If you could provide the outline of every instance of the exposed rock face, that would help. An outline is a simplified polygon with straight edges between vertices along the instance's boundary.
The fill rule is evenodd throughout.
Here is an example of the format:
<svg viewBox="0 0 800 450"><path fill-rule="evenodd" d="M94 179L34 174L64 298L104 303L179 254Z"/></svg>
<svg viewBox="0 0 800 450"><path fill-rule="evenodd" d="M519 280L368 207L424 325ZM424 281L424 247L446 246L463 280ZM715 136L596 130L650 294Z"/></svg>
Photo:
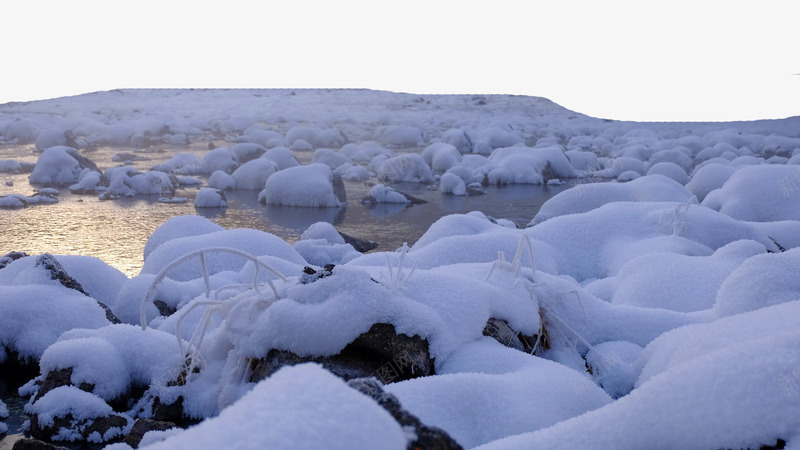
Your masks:
<svg viewBox="0 0 800 450"><path fill-rule="evenodd" d="M395 396L384 391L381 384L375 377L370 378L361 378L353 379L348 382L349 386L372 398L391 414L401 426L412 428L417 438L408 444L408 450L418 449L451 450L463 448L443 430L423 424L417 417L405 410Z"/></svg>
<svg viewBox="0 0 800 450"><path fill-rule="evenodd" d="M364 377L376 376L386 383L410 379L434 374L434 361L429 355L427 341L417 336L397 334L392 324L377 323L349 344L338 354L330 356L318 356L302 357L288 351L271 349L263 358L253 359L250 364L252 375L250 381L256 382L268 377L284 365L294 365L306 362L317 362L333 373L347 380Z"/></svg>
<svg viewBox="0 0 800 450"><path fill-rule="evenodd" d="M36 267L42 267L51 273L51 279L59 281L64 286L82 293L87 296L90 296L83 288L78 281L71 277L53 255L47 253L37 256L36 263ZM113 324L120 324L121 322L113 313L109 307L98 301L98 305L104 309L106 314L106 318Z"/></svg>

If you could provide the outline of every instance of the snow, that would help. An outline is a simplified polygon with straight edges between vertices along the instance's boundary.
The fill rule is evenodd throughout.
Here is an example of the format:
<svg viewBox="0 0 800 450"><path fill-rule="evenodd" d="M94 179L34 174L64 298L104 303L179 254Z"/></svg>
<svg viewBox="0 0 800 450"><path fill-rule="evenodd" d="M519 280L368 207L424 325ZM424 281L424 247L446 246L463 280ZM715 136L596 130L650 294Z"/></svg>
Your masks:
<svg viewBox="0 0 800 450"><path fill-rule="evenodd" d="M235 189L259 190L264 189L265 182L270 176L278 171L278 167L276 163L270 160L258 158L247 162L237 168L231 175L235 183Z"/></svg>
<svg viewBox="0 0 800 450"><path fill-rule="evenodd" d="M277 172L268 178L263 190L258 196L267 204L290 206L313 207L341 207L343 202L337 197L333 183L333 173L327 165L317 163L304 166L291 167Z"/></svg>
<svg viewBox="0 0 800 450"><path fill-rule="evenodd" d="M141 273L155 275L182 256L206 248L230 248L246 252L256 256L269 255L298 264L304 264L303 258L293 249L291 245L276 236L266 232L250 229L237 229L206 232L210 227L200 224L201 228L197 234L187 235L169 240L154 248L145 259ZM179 281L187 281L202 277L202 267L198 260L183 262L173 268L169 273L169 278ZM247 262L240 257L232 255L219 257L206 261L205 267L210 274L230 270L238 270ZM201 222L198 217L196 223Z"/></svg>
<svg viewBox="0 0 800 450"><path fill-rule="evenodd" d="M74 290L54 285L32 284L34 285L7 285L0 289L0 345L18 353L24 359L39 359L47 347L54 343L63 332L77 328L98 328L108 324L104 310L98 305L96 300Z"/></svg>
<svg viewBox="0 0 800 450"><path fill-rule="evenodd" d="M230 175L221 170L217 170L210 175L207 183L209 187L222 190L232 190L236 188L236 180Z"/></svg>
<svg viewBox="0 0 800 450"><path fill-rule="evenodd" d="M133 387L142 387L168 401L182 397L185 414L203 421L190 429L148 434L141 447L406 448L408 435L381 407L320 367L311 363L283 368L258 383L250 382L250 363L275 348L306 356L333 356L376 323L391 323L399 333L426 339L437 375L397 382L384 387L426 424L441 427L468 448L757 448L785 439L791 447L800 444L800 336L795 323L800 310L800 221L797 119L719 124L606 122L574 113L542 99L504 96L420 96L353 90L123 90L42 102L0 105L1 147L42 151L29 179L32 184L55 184L106 198L145 195L169 196L191 184L196 208L222 206L221 189L262 190L258 198L268 205L330 207L330 220L314 223L293 243L255 229L227 229L199 216L172 217L155 230L145 246L142 273L131 278L91 256L56 256L90 296L64 287L27 256L0 268L0 361L19 356L46 371L72 368L72 383L91 385L91 394L68 385L49 392L27 407L45 423L60 415L93 418L104 414ZM337 231L345 212L341 181L367 203L396 203L398 222L416 220L437 204L405 208L410 201L392 183L422 183L440 201L468 205L467 189L489 182L488 195L512 183L573 186L545 201L525 230L477 211L440 217L413 245L360 255ZM109 187L84 158L93 147L109 145L172 151L148 171L143 158L124 158L128 166L103 168ZM536 339L534 353L512 349L482 334L488 319L504 320L520 340ZM0 162L10 180L33 167L28 154ZM48 197L3 193L0 203L19 206L53 202ZM200 369L180 385L172 385L188 354ZM302 285L304 267L318 268L333 263L332 273ZM144 400L122 414L131 420L151 415ZM123 324L110 325L98 302L108 305ZM56 432L64 440L78 435L80 424ZM178 311L162 317L155 299ZM535 214L532 210L515 212L516 223ZM39 386L31 380L22 394L34 394ZM29 210L5 212L11 221ZM213 216L221 224L232 223L223 215ZM347 213L367 211L357 203ZM0 401L0 419L9 413Z"/></svg>
<svg viewBox="0 0 800 450"><path fill-rule="evenodd" d="M584 378L582 374L559 364L509 349L491 339L484 338L474 343L465 345L455 354L449 358L437 376L420 378L392 384L386 387L387 391L397 396L403 406L426 423L443 429L466 449L507 436L547 427L566 419L609 404L611 400L602 390Z"/></svg>
<svg viewBox="0 0 800 450"><path fill-rule="evenodd" d="M753 256L766 253L765 245L749 240L741 240L730 243L708 256L693 256L671 253L649 253L635 258L626 263L619 271L616 279L619 286L612 296L611 303L666 309L675 311L690 312L709 309L714 306L720 286L737 267Z"/></svg>
<svg viewBox="0 0 800 450"><path fill-rule="evenodd" d="M227 204L226 196L222 190L211 188L204 188L197 192L195 199L194 206L197 208L225 208Z"/></svg>
<svg viewBox="0 0 800 450"><path fill-rule="evenodd" d="M581 184L572 189L560 193L545 202L534 217L529 226L543 222L553 217L590 211L608 203L617 202L654 202L663 201L686 202L693 196L683 186L671 179L658 175L650 175L625 183L591 183Z"/></svg>
<svg viewBox="0 0 800 450"><path fill-rule="evenodd" d="M466 186L464 182L461 178L454 174L449 172L442 175L440 179L440 192L447 194L451 194L459 196L467 195L467 190Z"/></svg>
<svg viewBox="0 0 800 450"><path fill-rule="evenodd" d="M434 180L433 175L430 168L419 154L411 153L407 153L385 159L376 170L379 179L384 181L424 183L428 183Z"/></svg>
<svg viewBox="0 0 800 450"><path fill-rule="evenodd" d="M784 220L800 220L800 168L795 166L777 165L754 165L742 167L730 176L721 188L708 194L703 201L703 205L721 212L739 220L765 222Z"/></svg>
<svg viewBox="0 0 800 450"><path fill-rule="evenodd" d="M766 254L755 256L746 260L734 270L730 274L722 283L719 288L713 310L722 317L760 309L769 306L800 299L800 283L793 274L792 270L800 261L800 249L792 249L782 253Z"/></svg>
<svg viewBox="0 0 800 450"><path fill-rule="evenodd" d="M282 170L291 167L300 165L296 158L292 153L290 149L284 146L278 146L269 149L260 157L274 162L277 166L278 170Z"/></svg>
<svg viewBox="0 0 800 450"><path fill-rule="evenodd" d="M302 235L299 241L294 244L294 249L308 262L314 265L321 266L328 264L333 264L337 265L345 263L362 255L349 244L346 244L343 238L330 223L324 222L317 222L309 227Z"/></svg>
<svg viewBox="0 0 800 450"><path fill-rule="evenodd" d="M370 189L369 196L374 199L378 203L410 203L410 200L402 194L396 191L392 188L383 184L377 184Z"/></svg>
<svg viewBox="0 0 800 450"><path fill-rule="evenodd" d="M341 380L313 363L283 368L257 385L241 399L226 409L218 416L157 443L144 447L148 450L168 449L227 448L233 443L239 448L262 448L266 447L306 449L328 448L335 449L369 448L378 449L405 449L407 444L403 431L390 415L373 400L350 388Z"/></svg>
<svg viewBox="0 0 800 450"><path fill-rule="evenodd" d="M2 435L8 431L7 425L2 421L9 417L9 412L4 402L0 399L0 435Z"/></svg>
<svg viewBox="0 0 800 450"><path fill-rule="evenodd" d="M212 173L218 171L222 171L229 174L233 173L239 165L239 162L236 156L229 147L219 147L208 152L203 156L202 163L202 173Z"/></svg>
<svg viewBox="0 0 800 450"><path fill-rule="evenodd" d="M736 170L736 168L727 164L711 163L697 168L692 175L691 180L684 185L689 191L697 197L699 201L703 201L710 192L723 186L726 182Z"/></svg>
<svg viewBox="0 0 800 450"><path fill-rule="evenodd" d="M69 185L77 182L81 169L78 161L69 153L76 150L69 147L63 146L57 146L46 149L39 157L35 167L29 178L30 182L34 184L49 185Z"/></svg>
<svg viewBox="0 0 800 450"><path fill-rule="evenodd" d="M60 386L50 391L31 406L26 406L26 412L37 415L40 425L49 426L53 425L55 417L63 417L70 414L77 420L91 419L108 415L113 413L113 409L97 396L79 389L73 386Z"/></svg>

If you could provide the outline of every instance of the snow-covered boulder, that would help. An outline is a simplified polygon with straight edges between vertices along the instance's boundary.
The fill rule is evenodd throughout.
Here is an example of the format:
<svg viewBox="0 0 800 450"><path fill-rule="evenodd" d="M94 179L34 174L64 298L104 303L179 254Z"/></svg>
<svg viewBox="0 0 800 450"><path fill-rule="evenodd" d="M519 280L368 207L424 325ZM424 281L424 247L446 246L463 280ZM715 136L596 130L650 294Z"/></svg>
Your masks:
<svg viewBox="0 0 800 450"><path fill-rule="evenodd" d="M227 207L227 199L223 190L218 189L211 187L207 188L204 188L197 192L194 203L195 208L223 208Z"/></svg>
<svg viewBox="0 0 800 450"><path fill-rule="evenodd" d="M231 148L231 152L235 155L236 160L241 164L244 164L254 159L261 157L266 152L266 148L261 145L253 143L238 143Z"/></svg>
<svg viewBox="0 0 800 450"><path fill-rule="evenodd" d="M730 176L722 187L709 193L702 202L704 206L717 210L739 220L761 222L767 222L783 220L800 220L800 170L796 166L774 165L765 164L742 167Z"/></svg>
<svg viewBox="0 0 800 450"><path fill-rule="evenodd" d="M722 187L725 183L733 174L737 169L729 164L711 163L697 168L692 175L691 180L685 184L686 189L696 196L701 203L709 193L716 189Z"/></svg>
<svg viewBox="0 0 800 450"><path fill-rule="evenodd" d="M279 170L276 163L270 160L261 158L248 161L237 168L231 175L235 183L235 189L252 190L259 190L263 189L268 178Z"/></svg>
<svg viewBox="0 0 800 450"><path fill-rule="evenodd" d="M171 193L178 187L175 179L166 173L159 171L153 171L141 172L130 166L120 166L107 169L103 174L109 181L109 185L101 197L109 199L139 195L162 195Z"/></svg>
<svg viewBox="0 0 800 450"><path fill-rule="evenodd" d="M63 146L55 146L47 149L40 155L33 171L29 176L29 180L32 184L49 185L69 185L78 182L81 171L85 168L90 168L87 164L82 165L81 162L84 158L79 156L77 152L74 148ZM96 169L96 165L92 168Z"/></svg>
<svg viewBox="0 0 800 450"><path fill-rule="evenodd" d="M388 146L393 147L418 147L423 145L424 141L420 129L414 126L402 125L387 125L379 127L376 133L379 141Z"/></svg>
<svg viewBox="0 0 800 450"><path fill-rule="evenodd" d="M250 448L274 447L279 448L318 448L341 449L362 448L405 449L408 441L404 431L388 412L372 399L347 386L345 382L314 364L304 364L284 368L258 384L242 398L215 417L187 430L169 437L163 441L147 446L148 450L170 449L223 448L234 442L239 446Z"/></svg>
<svg viewBox="0 0 800 450"><path fill-rule="evenodd" d="M230 148L225 147L222 147L211 150L203 156L202 163L202 172L209 174L219 170L229 174L233 172L240 164L235 155Z"/></svg>
<svg viewBox="0 0 800 450"><path fill-rule="evenodd" d="M323 164L315 163L311 165L291 167L277 172L267 179L264 189L259 194L259 201L266 204L307 207L338 207L346 202L343 183L340 178L333 173L329 167Z"/></svg>
<svg viewBox="0 0 800 450"><path fill-rule="evenodd" d="M419 154L412 153L408 153L386 159L381 163L376 172L379 178L387 182L391 181L398 182L411 182L422 183L433 182L434 178L430 168Z"/></svg>
<svg viewBox="0 0 800 450"><path fill-rule="evenodd" d="M268 149L260 158L265 159L275 162L279 170L300 165L300 164L290 149L284 146L279 146Z"/></svg>
<svg viewBox="0 0 800 450"><path fill-rule="evenodd" d="M343 146L347 140L340 130L336 129L324 129L308 126L297 126L288 130L285 139L286 143L290 148L295 149L296 144L301 141L313 147L318 147L339 148Z"/></svg>
<svg viewBox="0 0 800 450"><path fill-rule="evenodd" d="M632 259L621 268L617 276L618 287L613 295L612 303L664 309L683 312L690 312L710 309L714 306L720 286L737 267L750 257L766 253L764 246L756 241L741 240L730 243L708 256L691 256L672 253L650 253Z"/></svg>
<svg viewBox="0 0 800 450"><path fill-rule="evenodd" d="M303 258L311 264L322 267L328 264L340 265L361 255L352 245L345 243L344 239L334 227L329 222L317 222L309 227L302 235L299 241L294 244L294 247Z"/></svg>
<svg viewBox="0 0 800 450"><path fill-rule="evenodd" d="M203 165L201 161L196 155L189 153L181 153L171 158L171 159L164 163L153 166L152 170L164 172L172 174L191 175L202 173Z"/></svg>
<svg viewBox="0 0 800 450"><path fill-rule="evenodd" d="M659 162L652 165L648 170L647 175L659 174L672 179L682 185L686 185L690 179L685 170L680 166L671 162Z"/></svg>
<svg viewBox="0 0 800 450"><path fill-rule="evenodd" d="M312 157L312 162L324 164L328 166L332 169L335 169L344 164L350 163L350 159L345 155L339 152L326 148L320 148L315 150Z"/></svg>
<svg viewBox="0 0 800 450"><path fill-rule="evenodd" d="M545 202L529 224L531 226L545 221L554 217L585 212L592 210L608 203L617 202L656 202L660 201L687 202L693 195L681 185L673 180L660 175L651 175L638 178L625 183L608 182L604 183L583 183L557 194Z"/></svg>
<svg viewBox="0 0 800 450"><path fill-rule="evenodd" d="M496 148L489 157L489 161L498 168L508 171L513 179L509 182L519 184L542 184L553 178L570 178L578 175L560 146L531 148L522 146Z"/></svg>

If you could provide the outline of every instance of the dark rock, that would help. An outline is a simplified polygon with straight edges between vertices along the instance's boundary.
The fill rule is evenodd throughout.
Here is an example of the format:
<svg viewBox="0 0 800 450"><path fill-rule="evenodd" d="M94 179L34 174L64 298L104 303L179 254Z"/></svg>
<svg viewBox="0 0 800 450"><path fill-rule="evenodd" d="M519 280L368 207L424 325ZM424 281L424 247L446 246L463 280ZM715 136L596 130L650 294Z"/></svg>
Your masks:
<svg viewBox="0 0 800 450"><path fill-rule="evenodd" d="M341 232L339 233L346 243L354 247L355 250L362 253L365 253L378 247L378 243L372 241L360 239L346 234Z"/></svg>
<svg viewBox="0 0 800 450"><path fill-rule="evenodd" d="M73 130L69 129L65 130L63 134L66 140L65 145L76 149L80 147L75 136Z"/></svg>
<svg viewBox="0 0 800 450"><path fill-rule="evenodd" d="M18 259L29 256L25 252L18 252L12 251L1 257L0 258L0 270L12 262Z"/></svg>
<svg viewBox="0 0 800 450"><path fill-rule="evenodd" d="M343 180L340 175L334 174L331 181L333 186L333 193L342 204L346 203L347 197L346 199L346 195L345 186Z"/></svg>
<svg viewBox="0 0 800 450"><path fill-rule="evenodd" d="M289 351L270 349L264 357L251 360L250 366L252 371L251 381L256 382L266 378L285 365L294 365L306 362L316 362L335 374L347 380L355 378L376 376L386 383L410 379L435 374L434 361L428 354L428 341L417 336L409 336L402 334L397 334L393 325L384 323L377 323L346 346L340 353L330 356L299 356Z"/></svg>
<svg viewBox="0 0 800 450"><path fill-rule="evenodd" d="M541 174L543 178L543 184L547 184L549 180L556 179L557 177L552 167L551 163L548 161L546 164L545 168L542 170Z"/></svg>
<svg viewBox="0 0 800 450"><path fill-rule="evenodd" d="M148 419L137 419L131 430L125 438L124 442L134 448L138 447L145 433L152 431L164 431L178 426L175 423Z"/></svg>
<svg viewBox="0 0 800 450"><path fill-rule="evenodd" d="M470 196L484 195L487 193L483 190L479 189L468 186L467 185L466 191L467 189L467 195Z"/></svg>
<svg viewBox="0 0 800 450"><path fill-rule="evenodd" d="M397 192L404 196L409 200L412 205L429 203L427 201L417 197L411 195L401 191L395 191Z"/></svg>
<svg viewBox="0 0 800 450"><path fill-rule="evenodd" d="M350 387L372 398L388 411L401 426L413 428L417 438L408 444L408 449L454 450L463 448L443 430L425 425L415 416L403 408L398 399L393 395L384 391L380 382L374 377L368 378L359 378L348 381Z"/></svg>
<svg viewBox="0 0 800 450"><path fill-rule="evenodd" d="M525 347L520 340L516 332L510 327L506 321L495 318L490 318L483 330L483 335L490 337L508 347L521 351L525 351Z"/></svg>
<svg viewBox="0 0 800 450"><path fill-rule="evenodd" d="M188 425L191 421L185 416L183 405L183 397L179 397L176 401L170 404L161 403L160 398L156 397L153 404L153 417L156 421L163 422L170 422L182 425Z"/></svg>
<svg viewBox="0 0 800 450"><path fill-rule="evenodd" d="M67 148L67 153L77 161L81 170L88 168L88 169L99 172L102 172L94 162L84 156L79 154L77 148Z"/></svg>
<svg viewBox="0 0 800 450"><path fill-rule="evenodd" d="M47 441L51 440L54 435L58 434L61 428L72 430L80 430L80 434L85 441L92 433L96 432L104 435L112 428L124 428L128 423L128 418L114 414L107 416L90 419L76 420L72 414L68 414L64 416L54 417L51 425L44 426L38 422L38 415L30 415L30 433L32 437L42 440Z"/></svg>
<svg viewBox="0 0 800 450"><path fill-rule="evenodd" d="M550 342L548 333L542 320L539 334L526 335L514 331L505 320L494 318L490 318L487 322L482 335L491 337L506 346L521 351L528 353L535 353L542 350L546 350L550 348ZM542 313L540 312L540 318Z"/></svg>
<svg viewBox="0 0 800 450"><path fill-rule="evenodd" d="M70 450L66 447L56 446L40 440L28 438L22 438L14 443L12 450Z"/></svg>
<svg viewBox="0 0 800 450"><path fill-rule="evenodd" d="M775 445L765 445L761 446L759 450L778 450L785 449L786 443L787 442L783 439L778 438Z"/></svg>
<svg viewBox="0 0 800 450"><path fill-rule="evenodd" d="M59 281L63 286L77 291L87 296L90 296L83 288L78 281L71 277L53 255L47 253L37 256L36 263L36 267L42 267L51 273L51 279ZM105 310L106 317L112 324L120 324L121 322L113 313L108 306L98 301L98 305Z"/></svg>
<svg viewBox="0 0 800 450"><path fill-rule="evenodd" d="M40 384L38 391L33 399L34 403L36 399L41 398L49 392L59 387L72 385L71 377L73 372L73 367L68 367L70 368L58 369L48 372Z"/></svg>
<svg viewBox="0 0 800 450"><path fill-rule="evenodd" d="M323 269L316 270L308 266L304 267L303 271L300 278L300 284L308 284L331 275L335 265L331 264L326 264Z"/></svg>

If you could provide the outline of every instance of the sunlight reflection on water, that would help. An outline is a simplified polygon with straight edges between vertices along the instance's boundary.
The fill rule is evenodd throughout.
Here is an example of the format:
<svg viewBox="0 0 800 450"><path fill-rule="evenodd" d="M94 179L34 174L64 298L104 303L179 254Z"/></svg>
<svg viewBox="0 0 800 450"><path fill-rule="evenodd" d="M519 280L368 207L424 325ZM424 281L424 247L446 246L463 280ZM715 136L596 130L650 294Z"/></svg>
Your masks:
<svg viewBox="0 0 800 450"><path fill-rule="evenodd" d="M143 261L143 248L150 234L167 219L181 214L199 214L226 228L251 228L270 232L290 242L296 242L308 226L319 221L331 222L341 232L380 243L378 250L394 250L407 241L411 246L435 220L445 215L479 210L490 216L513 220L524 227L546 200L567 187L516 185L499 188L489 187L486 195L467 197L446 196L416 184L399 184L395 188L430 202L409 207L394 205L378 205L370 210L357 201L368 193L369 187L361 183L345 182L349 203L343 208L297 208L260 205L257 200L257 191L228 192L229 207L225 210L196 210L193 201L197 188L178 190L177 196L189 198L188 202L180 204L162 204L154 197L140 197L101 202L96 196L75 196L62 187L58 204L36 206L15 210L0 210L0 255L13 251L23 251L30 254L48 253L96 256L130 276L139 274ZM0 195L13 192L30 195L34 189L27 183L27 174L0 174L0 180L13 182L13 186L0 186ZM153 164L166 160L178 152L159 154L151 161L137 163L136 168L147 171ZM116 164L100 165L118 150L108 150L90 155L102 169ZM0 159L9 159L0 150Z"/></svg>

